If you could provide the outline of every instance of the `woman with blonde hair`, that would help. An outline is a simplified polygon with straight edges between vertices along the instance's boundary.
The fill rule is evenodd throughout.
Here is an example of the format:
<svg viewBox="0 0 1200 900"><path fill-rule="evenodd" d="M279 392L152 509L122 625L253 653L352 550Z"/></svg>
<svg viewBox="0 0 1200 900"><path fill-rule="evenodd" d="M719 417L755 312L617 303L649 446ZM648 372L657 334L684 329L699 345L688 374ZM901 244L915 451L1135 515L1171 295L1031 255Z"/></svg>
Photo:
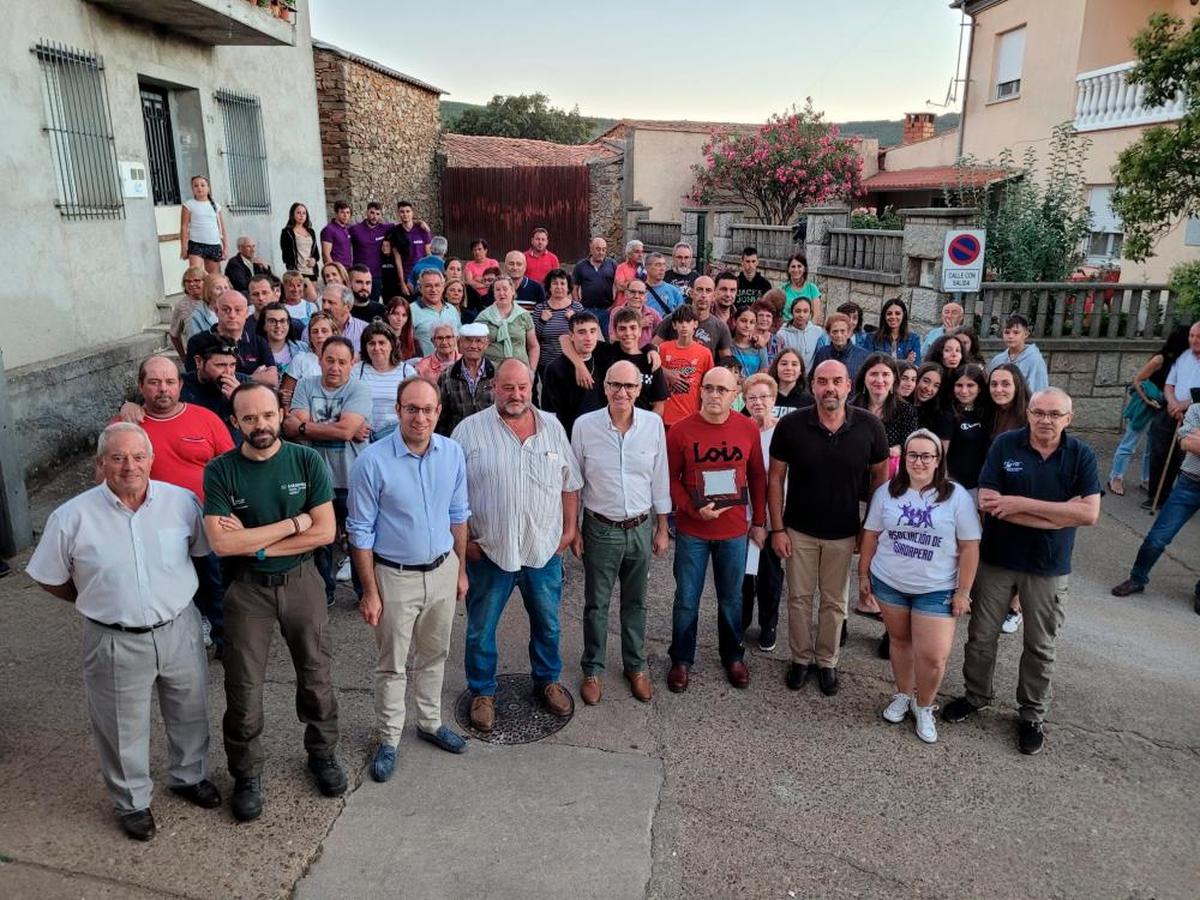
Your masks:
<svg viewBox="0 0 1200 900"><path fill-rule="evenodd" d="M188 267L182 275L181 284L184 295L174 308L168 334L172 345L181 359L185 354L186 341L190 336L185 334L189 321L196 309L205 305L204 290L206 274L201 267Z"/></svg>
<svg viewBox="0 0 1200 900"><path fill-rule="evenodd" d="M232 288L228 278L221 274L210 273L204 276L203 293L203 303L195 307L184 329L183 341L185 345L194 335L203 331L209 331L217 324L218 318L215 310L216 304L222 294Z"/></svg>
<svg viewBox="0 0 1200 900"><path fill-rule="evenodd" d="M318 311L310 317L307 330L308 349L292 356L286 372L283 376L280 392L284 410L289 409L295 386L301 378L321 374L320 361L321 349L328 338L340 334L339 326L333 316L323 311Z"/></svg>
<svg viewBox="0 0 1200 900"><path fill-rule="evenodd" d="M746 569L742 589L742 619L743 633L752 624L757 604L759 627L758 649L765 653L775 649L777 641L778 612L783 584L782 562L772 549L768 541L759 549L751 541L748 545ZM778 419L775 414L778 386L774 378L762 371L746 378L742 384L742 393L746 412L759 430L764 459L770 459L769 448Z"/></svg>

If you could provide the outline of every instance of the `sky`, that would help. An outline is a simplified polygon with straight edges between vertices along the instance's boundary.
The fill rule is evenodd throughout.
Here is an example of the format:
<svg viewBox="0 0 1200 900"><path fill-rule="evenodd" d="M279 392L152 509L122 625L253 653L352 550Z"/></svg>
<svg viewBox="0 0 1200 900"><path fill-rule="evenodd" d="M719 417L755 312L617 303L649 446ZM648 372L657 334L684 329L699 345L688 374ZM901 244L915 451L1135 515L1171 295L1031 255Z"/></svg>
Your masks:
<svg viewBox="0 0 1200 900"><path fill-rule="evenodd" d="M665 0L601 5L573 0L546 0L542 3L442 0L432 4L386 0L310 0L313 36L447 90L445 99L485 104L493 94L546 93L554 106L600 117L758 122L811 96L829 120L898 119L906 112L947 111L925 102L943 103L955 71L961 16L943 0L751 0L743 3Z"/></svg>

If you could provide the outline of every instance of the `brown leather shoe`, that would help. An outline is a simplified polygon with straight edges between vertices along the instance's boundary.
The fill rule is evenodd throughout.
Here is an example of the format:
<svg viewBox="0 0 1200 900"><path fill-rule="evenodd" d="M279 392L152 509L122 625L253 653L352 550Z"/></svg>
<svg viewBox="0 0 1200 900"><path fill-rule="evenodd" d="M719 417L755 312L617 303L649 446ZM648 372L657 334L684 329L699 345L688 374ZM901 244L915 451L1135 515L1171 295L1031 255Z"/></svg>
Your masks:
<svg viewBox="0 0 1200 900"><path fill-rule="evenodd" d="M1144 586L1131 579L1127 579L1111 589L1111 595L1118 597L1126 597L1136 593L1140 593L1144 592Z"/></svg>
<svg viewBox="0 0 1200 900"><path fill-rule="evenodd" d="M600 679L596 676L585 676L580 687L580 695L584 703L588 705L595 705L600 701L602 694L602 685Z"/></svg>
<svg viewBox="0 0 1200 900"><path fill-rule="evenodd" d="M570 715L572 708L570 696L560 683L554 682L543 687L541 694L542 701L546 708L554 715L564 717Z"/></svg>
<svg viewBox="0 0 1200 900"><path fill-rule="evenodd" d="M748 669L743 661L735 661L726 666L727 676L730 684L736 688L740 689L744 689L749 686L750 680Z"/></svg>
<svg viewBox="0 0 1200 900"><path fill-rule="evenodd" d="M472 700L470 710L470 724L479 731L487 733L493 730L495 722L495 702L493 696L476 695Z"/></svg>
<svg viewBox="0 0 1200 900"><path fill-rule="evenodd" d="M648 674L644 671L630 672L625 673L625 677L629 684L633 697L642 702L649 702L652 698L652 684Z"/></svg>
<svg viewBox="0 0 1200 900"><path fill-rule="evenodd" d="M669 671L667 678L668 687L671 692L680 693L687 690L689 677L689 667L682 663L675 663Z"/></svg>

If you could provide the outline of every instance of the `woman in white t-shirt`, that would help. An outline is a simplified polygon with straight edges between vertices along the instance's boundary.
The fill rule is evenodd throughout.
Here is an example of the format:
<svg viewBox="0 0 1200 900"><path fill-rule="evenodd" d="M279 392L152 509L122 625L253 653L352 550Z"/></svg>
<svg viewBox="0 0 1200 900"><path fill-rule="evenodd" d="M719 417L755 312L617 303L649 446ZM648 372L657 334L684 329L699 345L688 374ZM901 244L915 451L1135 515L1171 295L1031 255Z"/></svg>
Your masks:
<svg viewBox="0 0 1200 900"><path fill-rule="evenodd" d="M934 704L954 638L956 618L971 610L969 592L978 566L981 529L974 501L967 490L949 479L941 440L926 428L912 432L904 442L902 464L894 477L874 492L864 526L859 565L860 603L873 597L878 603L890 638L890 655L897 691L882 714L887 722L900 723L910 711L915 718L917 736L928 743L935 743Z"/></svg>
<svg viewBox="0 0 1200 900"><path fill-rule="evenodd" d="M399 384L408 378L417 376L417 368L401 359L396 336L391 327L379 319L366 326L362 334L360 349L361 362L353 368L352 377L362 381L369 387L372 400L372 411L369 422L371 443L390 435L398 425L396 402Z"/></svg>
<svg viewBox="0 0 1200 900"><path fill-rule="evenodd" d="M212 198L208 178L198 175L191 178L192 197L182 203L180 229L181 259L186 259L189 266L203 267L208 273L217 273L220 269L220 262L228 257L228 243L221 208Z"/></svg>

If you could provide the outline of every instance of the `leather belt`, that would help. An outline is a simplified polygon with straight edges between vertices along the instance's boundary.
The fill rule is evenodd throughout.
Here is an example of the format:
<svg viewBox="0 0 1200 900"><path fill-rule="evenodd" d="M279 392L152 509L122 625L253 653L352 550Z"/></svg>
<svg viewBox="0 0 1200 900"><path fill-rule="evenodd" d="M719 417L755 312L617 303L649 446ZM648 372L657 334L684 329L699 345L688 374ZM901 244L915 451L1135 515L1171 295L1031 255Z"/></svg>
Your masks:
<svg viewBox="0 0 1200 900"><path fill-rule="evenodd" d="M626 531L631 530L639 526L650 518L650 513L649 511L638 516L623 520L613 520L590 510L585 510L585 514L603 524Z"/></svg>
<svg viewBox="0 0 1200 900"><path fill-rule="evenodd" d="M262 587L282 587L287 585L290 579L298 574L307 559L285 571L277 573L260 573L247 568L238 568L233 575L234 579L250 583Z"/></svg>
<svg viewBox="0 0 1200 900"><path fill-rule="evenodd" d="M127 626L116 623L106 623L89 617L85 617L91 622L102 627L130 634L145 634L153 631L171 623L174 619L162 621L150 626Z"/></svg>
<svg viewBox="0 0 1200 900"><path fill-rule="evenodd" d="M377 554L374 554L374 561L381 565L398 570L403 571L429 572L438 568L447 558L450 553L444 553L427 564L402 564L388 559Z"/></svg>

